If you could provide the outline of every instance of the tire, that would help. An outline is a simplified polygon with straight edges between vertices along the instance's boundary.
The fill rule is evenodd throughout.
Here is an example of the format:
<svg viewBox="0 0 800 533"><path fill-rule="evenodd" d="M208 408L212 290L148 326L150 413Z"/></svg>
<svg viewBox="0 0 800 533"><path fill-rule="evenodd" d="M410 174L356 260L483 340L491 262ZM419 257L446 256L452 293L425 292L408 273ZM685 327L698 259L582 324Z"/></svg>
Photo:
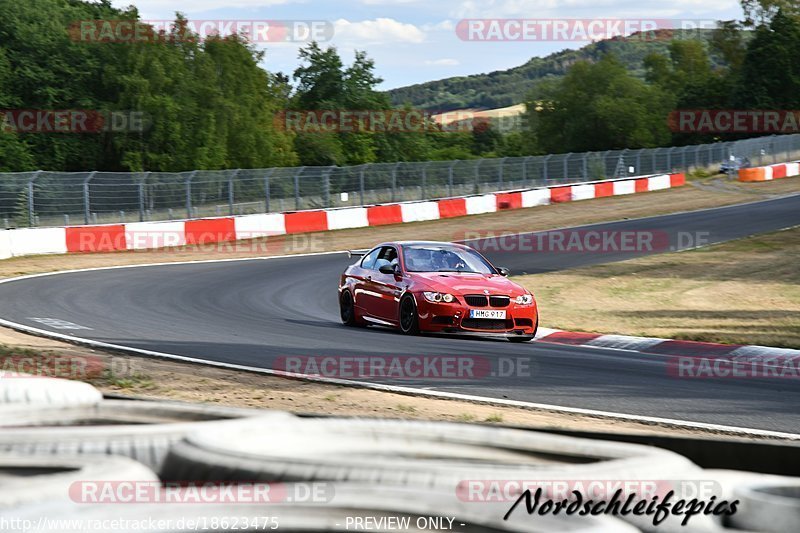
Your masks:
<svg viewBox="0 0 800 533"><path fill-rule="evenodd" d="M343 324L350 327L362 327L365 325L363 321L358 318L351 292L348 290L344 290L340 296L339 302L340 308L340 317Z"/></svg>
<svg viewBox="0 0 800 533"><path fill-rule="evenodd" d="M0 452L15 453L33 453L45 455L122 455L136 460L159 473L169 447L190 433L203 429L220 432L229 424L241 419L258 417L291 420L294 416L286 412L185 404L181 403L117 400L107 400L95 405L57 408L39 408L7 406L0 408Z"/></svg>
<svg viewBox="0 0 800 533"><path fill-rule="evenodd" d="M443 527L424 526L429 519L453 518L453 530L492 533L512 532L521 533L632 533L638 530L617 519L605 516L589 516L583 517L558 515L530 516L520 508L506 520L502 519L509 505L505 503L482 502L478 504L458 499L452 491L439 491L426 488L408 488L344 483L335 485L319 483L314 485L334 496L326 501L321 498L311 502L309 497L262 504L156 505L146 504L99 506L60 505L19 510L4 519L30 520L35 525L43 514L65 524L76 519L83 521L115 520L121 522L147 517L150 521L170 525L158 532L180 533L197 530L179 527L188 523L220 524L213 531L228 531L231 527L243 531L268 530L307 532L343 532L357 530L418 532L450 529L448 520L443 520ZM409 521L407 527L353 527L357 519L376 520L381 516L390 516ZM287 484L279 491L290 496L308 492L308 483L301 486ZM147 528L136 531L153 531Z"/></svg>
<svg viewBox="0 0 800 533"><path fill-rule="evenodd" d="M243 481L345 481L444 488L451 491L466 479L673 479L681 474L700 471L687 459L668 451L646 446L590 440L518 430L449 423L385 420L333 419L298 419L294 422L263 420L242 422L229 426L226 434L203 431L190 436L170 449L163 478L202 481L238 480Z"/></svg>
<svg viewBox="0 0 800 533"><path fill-rule="evenodd" d="M788 482L790 484L797 483L800 479L777 475L743 471L710 469L703 471L703 479L706 483L710 481L714 483L713 491L705 491L706 500L712 495L717 497L718 501L726 500L730 502L738 499L737 512L732 516L720 516L713 519L719 533L735 530L740 531L780 531L780 529L768 529L773 522L773 517L777 518L776 526L780 528L781 511L773 508L768 503L762 511L759 507L763 504L759 501L754 510L751 504L751 488L765 485L780 486ZM759 523L764 517L764 513L770 513L769 520Z"/></svg>
<svg viewBox="0 0 800 533"><path fill-rule="evenodd" d="M535 337L533 336L523 336L519 335L521 336L511 336L507 337L510 342L519 343L528 342L533 341Z"/></svg>
<svg viewBox="0 0 800 533"><path fill-rule="evenodd" d="M49 505L58 501L67 501L70 497L70 490L74 484L82 482L111 481L140 481L158 484L159 480L156 474L138 462L123 457L47 456L0 454L0 509L6 510L26 505L40 503Z"/></svg>
<svg viewBox="0 0 800 533"><path fill-rule="evenodd" d="M800 479L787 477L782 480L752 480L748 483L739 485L733 489L733 498L740 500L740 506L736 513L728 519L730 526L736 529L769 532L776 532L797 531L800 520Z"/></svg>
<svg viewBox="0 0 800 533"><path fill-rule="evenodd" d="M401 299L398 306L398 320L400 329L404 334L411 335L417 335L420 333L418 316L416 303L414 299L413 295L406 293Z"/></svg>
<svg viewBox="0 0 800 533"><path fill-rule="evenodd" d="M88 383L63 379L34 376L27 377L19 374L3 372L0 371L0 406L9 405L49 406L54 407L68 406L95 405L102 401L103 397L101 392Z"/></svg>

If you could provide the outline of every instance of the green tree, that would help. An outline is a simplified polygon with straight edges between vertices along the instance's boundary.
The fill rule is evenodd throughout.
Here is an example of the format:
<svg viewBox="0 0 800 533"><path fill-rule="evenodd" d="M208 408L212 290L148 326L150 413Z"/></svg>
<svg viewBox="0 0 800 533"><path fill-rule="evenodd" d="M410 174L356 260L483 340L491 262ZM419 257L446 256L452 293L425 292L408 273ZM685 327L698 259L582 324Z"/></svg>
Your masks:
<svg viewBox="0 0 800 533"><path fill-rule="evenodd" d="M528 102L529 108L537 108L537 134L543 149L551 153L651 147L665 144L670 137L666 118L674 103L670 94L656 86L651 86L631 76L620 62L612 55L606 55L596 63L577 62L562 80L545 87L540 94L541 102Z"/></svg>
<svg viewBox="0 0 800 533"><path fill-rule="evenodd" d="M719 54L732 72L739 72L743 62L747 49L742 26L738 21L732 20L720 21L717 28L713 30L710 42L710 47Z"/></svg>
<svg viewBox="0 0 800 533"><path fill-rule="evenodd" d="M472 150L474 154L479 155L490 153L495 153L501 145L503 140L502 134L497 131L489 120L474 120L472 126Z"/></svg>
<svg viewBox="0 0 800 533"><path fill-rule="evenodd" d="M800 104L800 48L800 19L787 15L780 10L772 19L768 25L764 24L756 28L754 37L749 44L742 66L742 70L736 93L736 104L745 108L756 109L797 109Z"/></svg>
<svg viewBox="0 0 800 533"><path fill-rule="evenodd" d="M294 77L297 82L297 90L295 96L295 109L308 110L342 109L345 104L344 95L345 82L342 61L335 47L330 47L324 50L316 42L312 42L307 47L300 50L299 57L303 64L295 70Z"/></svg>

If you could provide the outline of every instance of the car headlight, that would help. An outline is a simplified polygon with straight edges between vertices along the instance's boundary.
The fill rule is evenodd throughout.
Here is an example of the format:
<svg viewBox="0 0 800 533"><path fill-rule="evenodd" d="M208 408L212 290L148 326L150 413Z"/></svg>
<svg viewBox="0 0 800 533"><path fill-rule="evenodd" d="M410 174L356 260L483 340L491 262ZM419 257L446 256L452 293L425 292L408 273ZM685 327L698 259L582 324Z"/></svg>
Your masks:
<svg viewBox="0 0 800 533"><path fill-rule="evenodd" d="M455 297L450 294L445 294L437 292L423 292L425 299L433 303L441 303L439 302L451 303L455 301Z"/></svg>
<svg viewBox="0 0 800 533"><path fill-rule="evenodd" d="M525 295L521 295L516 298L515 303L519 305L529 305L533 303L533 296L530 294L523 294Z"/></svg>

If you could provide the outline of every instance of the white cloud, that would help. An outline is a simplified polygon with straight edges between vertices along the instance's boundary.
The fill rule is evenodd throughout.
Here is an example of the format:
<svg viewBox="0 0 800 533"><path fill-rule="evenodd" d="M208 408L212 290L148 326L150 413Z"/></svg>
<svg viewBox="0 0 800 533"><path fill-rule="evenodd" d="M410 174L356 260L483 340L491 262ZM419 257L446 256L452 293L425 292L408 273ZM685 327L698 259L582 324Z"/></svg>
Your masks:
<svg viewBox="0 0 800 533"><path fill-rule="evenodd" d="M453 31L456 27L455 23L451 20L447 19L437 23L427 23L421 26L422 30L426 31Z"/></svg>
<svg viewBox="0 0 800 533"><path fill-rule="evenodd" d="M459 18L544 18L548 17L577 18L588 16L599 18L615 18L619 17L642 18L681 16L686 19L688 15L736 11L740 10L738 0L676 0L666 3L660 0L477 0L462 0L455 5L449 15Z"/></svg>
<svg viewBox="0 0 800 533"><path fill-rule="evenodd" d="M429 60L425 60L425 65L430 66L456 66L462 64L459 60L452 58L441 58L443 59Z"/></svg>
<svg viewBox="0 0 800 533"><path fill-rule="evenodd" d="M361 0L361 4L372 5L401 5L406 4L417 3L422 0Z"/></svg>
<svg viewBox="0 0 800 533"><path fill-rule="evenodd" d="M418 44L425 41L425 33L413 24L404 23L388 18L376 18L378 19L353 22L344 19L340 19L334 22L336 41L342 40L362 47L366 45L376 45L394 43L407 43Z"/></svg>
<svg viewBox="0 0 800 533"><path fill-rule="evenodd" d="M177 12L189 14L221 9L262 8L274 5L280 5L294 2L296 0L224 0L193 0L189 3L185 0L113 0L113 5L118 8L124 8L134 4L138 9L140 14L146 17L159 16L170 18Z"/></svg>

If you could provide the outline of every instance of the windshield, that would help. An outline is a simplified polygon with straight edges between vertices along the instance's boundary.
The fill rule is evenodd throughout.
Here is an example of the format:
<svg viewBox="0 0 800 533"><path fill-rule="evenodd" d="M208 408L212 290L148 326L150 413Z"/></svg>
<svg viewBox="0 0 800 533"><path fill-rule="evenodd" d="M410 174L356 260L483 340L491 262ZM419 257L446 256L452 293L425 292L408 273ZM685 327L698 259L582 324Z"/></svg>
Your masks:
<svg viewBox="0 0 800 533"><path fill-rule="evenodd" d="M456 247L438 246L410 246L403 249L405 267L408 272L461 272L487 274L497 274L496 269L477 253L471 250Z"/></svg>

